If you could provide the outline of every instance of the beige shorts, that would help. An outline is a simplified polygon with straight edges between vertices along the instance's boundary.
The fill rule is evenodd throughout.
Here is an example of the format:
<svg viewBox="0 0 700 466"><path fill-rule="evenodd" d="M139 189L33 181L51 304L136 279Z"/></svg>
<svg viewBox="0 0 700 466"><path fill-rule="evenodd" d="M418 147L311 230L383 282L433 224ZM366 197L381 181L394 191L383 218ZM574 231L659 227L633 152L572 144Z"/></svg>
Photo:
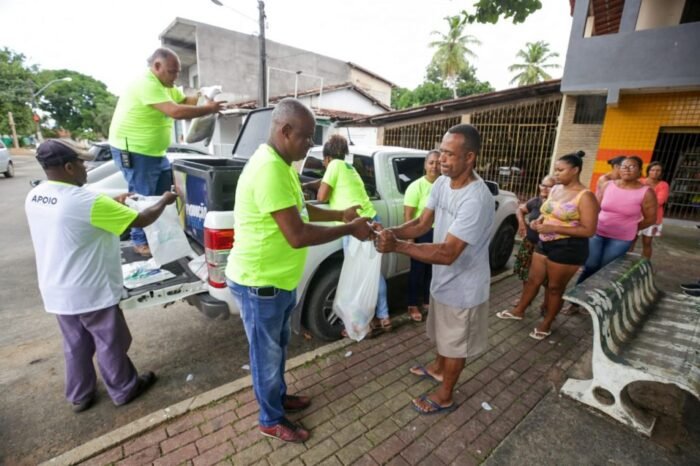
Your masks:
<svg viewBox="0 0 700 466"><path fill-rule="evenodd" d="M489 301L473 307L465 309L459 309L440 303L431 295L428 316L426 326L426 332L431 341L436 344L438 354L445 357L456 358L472 358L478 356L486 351L488 344L488 323Z"/></svg>

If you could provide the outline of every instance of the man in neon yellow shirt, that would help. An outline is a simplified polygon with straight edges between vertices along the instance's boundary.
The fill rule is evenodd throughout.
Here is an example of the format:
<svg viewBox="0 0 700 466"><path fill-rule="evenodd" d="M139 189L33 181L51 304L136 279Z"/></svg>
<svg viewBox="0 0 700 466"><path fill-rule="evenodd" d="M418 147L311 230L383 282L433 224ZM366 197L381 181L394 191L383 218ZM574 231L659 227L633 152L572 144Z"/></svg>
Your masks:
<svg viewBox="0 0 700 466"><path fill-rule="evenodd" d="M307 246L325 243L350 234L362 240L368 238L370 231L368 219L357 216L358 205L354 205L344 211L328 210L305 204L298 176L291 164L304 158L312 145L316 119L309 109L295 99L284 99L278 103L272 114L271 132L267 143L260 146L247 163L238 181L235 197L234 217L235 245L231 250L226 271L227 282L240 311L249 343L251 368L254 392L259 405L259 429L263 435L290 442L303 442L309 438L309 432L286 418L285 414L307 408L311 402L309 397L288 395L284 378L286 351L290 336L289 318L296 303L296 288L303 272ZM328 227L310 224L306 221L344 221L343 225Z"/></svg>
<svg viewBox="0 0 700 466"><path fill-rule="evenodd" d="M113 158L127 181L129 191L144 195L159 195L169 190L172 184L169 160L164 156L170 143L174 119L190 119L218 112L225 103L212 101L197 107L197 96L186 97L180 89L174 86L180 71L180 60L172 50L165 48L158 48L148 60L149 67L142 76L130 84L118 101L109 130L109 141ZM145 256L151 255L143 229L135 228L130 233L136 252Z"/></svg>
<svg viewBox="0 0 700 466"><path fill-rule="evenodd" d="M166 205L174 203L176 196L168 191L156 204L139 213L123 205L125 195L114 199L81 188L87 177L83 160L90 157L72 141L52 138L38 146L36 156L48 179L30 191L24 204L35 252L39 287L46 312L55 314L63 336L66 373L65 393L75 412L84 411L94 403L96 392L96 377L93 361L95 355L107 391L115 405L124 405L144 393L156 380L155 374L149 371L139 376L127 353L131 342L131 336L119 304L123 289L119 237L130 226L146 227L161 215Z"/></svg>

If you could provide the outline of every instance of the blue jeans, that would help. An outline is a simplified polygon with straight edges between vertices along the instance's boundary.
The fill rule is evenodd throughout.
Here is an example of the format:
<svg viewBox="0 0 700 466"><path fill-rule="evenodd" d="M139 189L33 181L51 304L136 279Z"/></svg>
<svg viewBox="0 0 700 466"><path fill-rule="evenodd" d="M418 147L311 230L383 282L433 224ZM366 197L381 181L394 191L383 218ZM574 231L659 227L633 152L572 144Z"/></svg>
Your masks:
<svg viewBox="0 0 700 466"><path fill-rule="evenodd" d="M111 146L110 147L113 159L123 174L128 184L128 191L134 193L146 196L153 196L160 195L169 190L172 185L172 180L171 165L167 157L154 157L131 152L131 168L127 168L122 165L121 154L121 150ZM134 245L145 245L147 242L145 234L141 228L131 228L131 238Z"/></svg>
<svg viewBox="0 0 700 466"><path fill-rule="evenodd" d="M379 281L379 286L377 302L375 313L375 316L379 319L385 319L389 317L389 310L387 296L387 287L386 280L380 272ZM347 249L349 242L350 236L344 236L342 240L344 253L347 253ZM375 220L379 219L375 216Z"/></svg>
<svg viewBox="0 0 700 466"><path fill-rule="evenodd" d="M227 280L227 284L238 306L249 343L249 355L254 392L259 406L259 425L266 427L275 426L285 417L283 400L287 392L287 388L284 377L287 349L290 337L290 315L296 303L296 290L288 291L275 289L275 296L258 296L255 287L248 287Z"/></svg>
<svg viewBox="0 0 700 466"><path fill-rule="evenodd" d="M577 284L581 283L606 265L618 258L626 254L630 247L633 241L620 240L603 237L596 234L589 239L589 254L583 270L577 281Z"/></svg>

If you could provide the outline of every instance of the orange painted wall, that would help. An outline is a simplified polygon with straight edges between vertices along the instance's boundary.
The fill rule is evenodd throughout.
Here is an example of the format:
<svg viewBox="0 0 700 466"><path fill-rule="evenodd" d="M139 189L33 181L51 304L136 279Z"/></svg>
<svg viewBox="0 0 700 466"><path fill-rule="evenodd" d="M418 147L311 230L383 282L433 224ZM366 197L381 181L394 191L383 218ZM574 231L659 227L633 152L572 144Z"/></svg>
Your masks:
<svg viewBox="0 0 700 466"><path fill-rule="evenodd" d="M607 161L619 155L638 155L647 165L651 160L660 127L700 127L700 92L686 92L682 93L621 95L619 107L607 109L590 186L595 189L598 178L610 170Z"/></svg>

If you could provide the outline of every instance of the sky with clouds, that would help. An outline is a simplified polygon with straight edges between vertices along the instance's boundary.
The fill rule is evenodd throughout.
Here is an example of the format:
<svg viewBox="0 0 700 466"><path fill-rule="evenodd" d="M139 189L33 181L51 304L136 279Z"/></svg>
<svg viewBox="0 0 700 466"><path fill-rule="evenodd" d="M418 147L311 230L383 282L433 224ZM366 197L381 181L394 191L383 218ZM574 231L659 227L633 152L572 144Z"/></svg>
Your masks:
<svg viewBox="0 0 700 466"><path fill-rule="evenodd" d="M177 16L250 34L257 34L257 0L220 0L224 7L218 6L207 0L0 0L0 47L8 47L27 56L29 63L48 69L67 68L92 76L106 83L112 92L120 94L130 80L145 66L145 58L160 44L158 36ZM444 18L471 6L474 1L438 0L266 0L267 37L272 40L358 64L401 86L412 88L422 82L425 70L434 52L428 45L435 38L430 31L439 30L446 33L447 24ZM543 8L518 25L502 19L496 25L468 24L466 32L478 38L482 44L473 48L478 57L473 60L479 79L488 81L497 89L509 88L512 76L506 68L516 61L515 54L529 42L544 40L561 56L553 62L563 66L571 24L569 2L561 0L542 0ZM554 78L561 77L561 68L550 71Z"/></svg>

